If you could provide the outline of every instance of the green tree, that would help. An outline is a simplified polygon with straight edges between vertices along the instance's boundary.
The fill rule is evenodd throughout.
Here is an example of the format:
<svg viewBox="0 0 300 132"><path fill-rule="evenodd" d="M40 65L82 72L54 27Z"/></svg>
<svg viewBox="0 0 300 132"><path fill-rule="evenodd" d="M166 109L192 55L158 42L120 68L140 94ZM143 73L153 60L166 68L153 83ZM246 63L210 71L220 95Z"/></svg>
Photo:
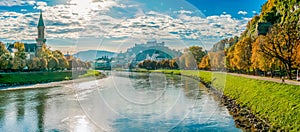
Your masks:
<svg viewBox="0 0 300 132"><path fill-rule="evenodd" d="M205 50L204 52L203 49L204 48L197 46L192 46L187 49L191 52L191 53L193 57L196 61L197 63L201 62L201 60L206 54Z"/></svg>

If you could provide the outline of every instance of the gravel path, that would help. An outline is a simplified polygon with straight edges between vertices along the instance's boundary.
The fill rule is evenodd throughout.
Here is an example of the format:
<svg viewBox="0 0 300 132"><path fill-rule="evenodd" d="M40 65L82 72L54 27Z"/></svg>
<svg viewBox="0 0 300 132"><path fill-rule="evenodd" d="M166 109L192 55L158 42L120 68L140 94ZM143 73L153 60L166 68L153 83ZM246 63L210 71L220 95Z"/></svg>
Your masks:
<svg viewBox="0 0 300 132"><path fill-rule="evenodd" d="M270 81L274 82L283 83L282 81L281 79L277 78L263 77L259 76L247 75L243 74L231 73L226 73L228 74L238 76L249 78L261 80ZM300 85L300 81L292 80L285 79L285 82L284 83L289 84L296 85Z"/></svg>

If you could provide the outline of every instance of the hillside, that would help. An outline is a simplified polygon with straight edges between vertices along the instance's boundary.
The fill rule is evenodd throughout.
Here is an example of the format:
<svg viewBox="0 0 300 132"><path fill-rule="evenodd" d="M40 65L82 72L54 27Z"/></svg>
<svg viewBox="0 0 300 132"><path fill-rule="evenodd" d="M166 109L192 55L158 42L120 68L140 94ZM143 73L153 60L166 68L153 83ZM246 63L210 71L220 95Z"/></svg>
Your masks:
<svg viewBox="0 0 300 132"><path fill-rule="evenodd" d="M300 65L300 23L299 19L300 15L300 0L269 0L264 4L262 6L260 14L253 17L248 23L246 29L239 37L227 38L222 40L214 45L211 51L205 61L199 64L199 68L204 69L211 68L214 70L222 70L226 69L232 72L235 72L259 75L269 73L269 76L287 77L291 79L295 78L297 69L299 69ZM223 62L219 60L226 60L226 63ZM211 64L206 62L214 62ZM230 44L226 46L225 44Z"/></svg>
<svg viewBox="0 0 300 132"><path fill-rule="evenodd" d="M114 52L99 50L90 50L86 51L81 51L75 54L74 53L74 57L79 58L84 61L90 61L94 60L103 56L108 56L110 58L114 56L115 54Z"/></svg>

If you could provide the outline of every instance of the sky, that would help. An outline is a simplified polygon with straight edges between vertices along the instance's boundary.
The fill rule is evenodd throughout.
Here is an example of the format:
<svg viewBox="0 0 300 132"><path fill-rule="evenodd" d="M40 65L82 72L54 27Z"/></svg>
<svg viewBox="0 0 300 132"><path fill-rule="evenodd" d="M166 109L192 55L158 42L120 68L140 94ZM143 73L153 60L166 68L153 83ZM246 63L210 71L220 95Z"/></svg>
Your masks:
<svg viewBox="0 0 300 132"><path fill-rule="evenodd" d="M17 41L28 43L34 43L37 36L37 25L40 9L43 13L43 17L46 28L46 44L53 50L58 49L64 52L74 53L85 50L104 50L116 52L124 51L128 48L140 43L156 40L159 42L164 41L169 48L181 50L192 45L198 45L209 51L213 44L224 38L235 36L239 36L245 29L247 23L255 14L259 14L261 6L267 0L150 0L152 1L144 0L36 0L0 0L0 41L7 43L11 43Z"/></svg>

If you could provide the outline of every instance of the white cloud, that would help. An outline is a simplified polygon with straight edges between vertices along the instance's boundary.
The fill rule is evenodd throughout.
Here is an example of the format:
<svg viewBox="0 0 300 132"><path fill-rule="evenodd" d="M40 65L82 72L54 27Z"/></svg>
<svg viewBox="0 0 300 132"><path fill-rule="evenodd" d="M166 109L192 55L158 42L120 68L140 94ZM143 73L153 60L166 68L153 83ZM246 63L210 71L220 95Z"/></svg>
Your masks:
<svg viewBox="0 0 300 132"><path fill-rule="evenodd" d="M194 12L190 11L184 10L180 10L178 11L174 11L174 13L185 14L192 14Z"/></svg>
<svg viewBox="0 0 300 132"><path fill-rule="evenodd" d="M45 2L40 1L35 4L38 6L47 6L47 3Z"/></svg>
<svg viewBox="0 0 300 132"><path fill-rule="evenodd" d="M15 1L9 0L0 0L0 5L3 6L8 6L21 5L21 1L19 0L13 0Z"/></svg>
<svg viewBox="0 0 300 132"><path fill-rule="evenodd" d="M40 2L40 1L36 3L36 6L34 6L34 9L44 10L42 11L46 10L47 6L47 3L45 2Z"/></svg>
<svg viewBox="0 0 300 132"><path fill-rule="evenodd" d="M110 39L117 39L128 38L142 40L147 40L151 38L158 39L186 39L197 40L201 39L207 43L212 43L211 39L216 40L223 37L229 37L235 35L239 35L245 29L248 19L247 17L241 20L234 19L231 15L225 13L220 15L210 16L206 17L200 16L194 16L192 11L181 10L173 12L175 14L169 15L153 11L136 10L138 15L126 18L126 16L118 17L113 17L108 14L109 10L113 7L118 7L126 10L129 6L125 6L112 0L98 1L86 0L89 4L71 1L64 5L58 5L50 6L43 2L39 2L35 3L37 9L42 9L45 23L46 25L46 35L47 39L76 39L82 37L91 37L98 38L101 36ZM32 40L33 42L37 34L36 24L39 16L38 12L32 13L0 12L0 27L2 30L0 33L0 37L11 40Z"/></svg>
<svg viewBox="0 0 300 132"><path fill-rule="evenodd" d="M32 0L0 0L0 6L9 6L24 5L25 4L34 5L36 2Z"/></svg>
<svg viewBox="0 0 300 132"><path fill-rule="evenodd" d="M248 13L245 11L239 11L238 14L245 15Z"/></svg>
<svg viewBox="0 0 300 132"><path fill-rule="evenodd" d="M36 1L28 1L26 2L30 5L32 5L36 4Z"/></svg>

